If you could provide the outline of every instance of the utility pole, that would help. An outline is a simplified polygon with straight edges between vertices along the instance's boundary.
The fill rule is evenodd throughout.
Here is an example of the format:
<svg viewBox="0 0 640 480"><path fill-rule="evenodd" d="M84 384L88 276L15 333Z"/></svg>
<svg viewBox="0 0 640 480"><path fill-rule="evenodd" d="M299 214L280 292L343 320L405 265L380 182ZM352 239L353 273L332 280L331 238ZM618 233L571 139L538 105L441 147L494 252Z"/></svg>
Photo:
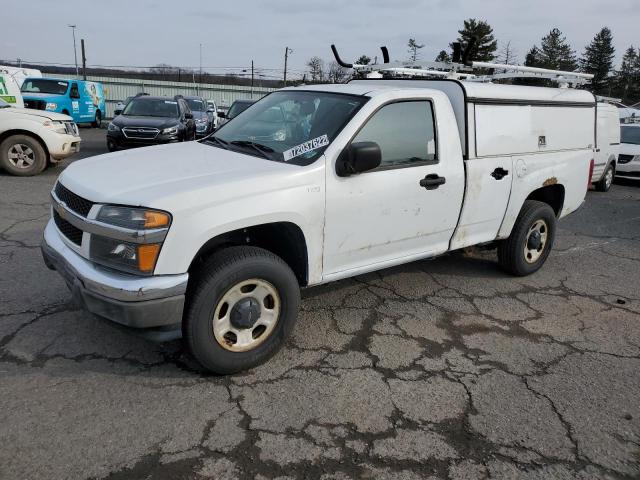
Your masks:
<svg viewBox="0 0 640 480"><path fill-rule="evenodd" d="M199 46L199 79L198 96L199 94L200 85L202 82L202 43L200 43Z"/></svg>
<svg viewBox="0 0 640 480"><path fill-rule="evenodd" d="M82 62L83 80L87 80L86 69L86 63L85 46L84 39L81 39L81 56Z"/></svg>
<svg viewBox="0 0 640 480"><path fill-rule="evenodd" d="M285 47L284 67L284 71L283 80L284 87L286 87L287 83L287 67L288 55L294 51L288 47Z"/></svg>
<svg viewBox="0 0 640 480"><path fill-rule="evenodd" d="M76 72L76 78L79 74L77 56L76 40L75 35L75 30L77 26L75 24L73 25L68 25L69 28L72 28L73 35L74 51L75 66Z"/></svg>
<svg viewBox="0 0 640 480"><path fill-rule="evenodd" d="M253 99L254 83L254 62L252 59L251 64L251 99Z"/></svg>

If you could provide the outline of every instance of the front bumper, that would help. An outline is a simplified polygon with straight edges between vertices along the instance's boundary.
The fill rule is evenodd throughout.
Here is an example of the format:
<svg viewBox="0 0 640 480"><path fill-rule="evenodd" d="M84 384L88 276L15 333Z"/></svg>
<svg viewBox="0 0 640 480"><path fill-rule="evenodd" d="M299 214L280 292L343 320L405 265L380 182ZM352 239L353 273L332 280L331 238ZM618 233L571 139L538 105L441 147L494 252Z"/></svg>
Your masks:
<svg viewBox="0 0 640 480"><path fill-rule="evenodd" d="M67 246L61 237L54 223L51 219L45 229L41 248L45 264L51 269L56 270L63 277L72 293L74 299L83 309L124 326L139 329L158 329L175 330L181 324L188 278L188 274L142 277L118 273L94 264L82 257Z"/></svg>
<svg viewBox="0 0 640 480"><path fill-rule="evenodd" d="M66 134L60 134L52 132L48 132L45 136L43 133L43 138L47 146L50 155L54 160L58 161L68 157L80 151L81 138L78 136Z"/></svg>

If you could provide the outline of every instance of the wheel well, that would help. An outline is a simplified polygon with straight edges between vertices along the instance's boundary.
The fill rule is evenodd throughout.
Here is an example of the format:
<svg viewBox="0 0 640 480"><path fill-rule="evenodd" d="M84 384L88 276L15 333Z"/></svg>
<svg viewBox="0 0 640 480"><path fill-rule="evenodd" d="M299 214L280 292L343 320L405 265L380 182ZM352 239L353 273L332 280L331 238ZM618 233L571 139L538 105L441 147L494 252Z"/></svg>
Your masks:
<svg viewBox="0 0 640 480"><path fill-rule="evenodd" d="M44 150L46 157L47 163L50 163L50 154L46 144L39 136L30 131L26 130L16 129L12 129L14 130L10 130L0 133L0 143L4 141L7 138L13 135L23 135L28 136L36 140L41 145Z"/></svg>
<svg viewBox="0 0 640 480"><path fill-rule="evenodd" d="M564 186L557 184L542 187L530 193L526 200L537 200L549 204L552 208L557 216L559 216L562 210L565 194Z"/></svg>
<svg viewBox="0 0 640 480"><path fill-rule="evenodd" d="M266 249L283 259L293 271L297 278L300 285L305 286L308 281L308 257L306 243L302 229L293 223L287 222L277 222L248 227L225 233L211 239L202 246L194 258L189 268L190 272L215 252L227 247L234 246L250 245Z"/></svg>

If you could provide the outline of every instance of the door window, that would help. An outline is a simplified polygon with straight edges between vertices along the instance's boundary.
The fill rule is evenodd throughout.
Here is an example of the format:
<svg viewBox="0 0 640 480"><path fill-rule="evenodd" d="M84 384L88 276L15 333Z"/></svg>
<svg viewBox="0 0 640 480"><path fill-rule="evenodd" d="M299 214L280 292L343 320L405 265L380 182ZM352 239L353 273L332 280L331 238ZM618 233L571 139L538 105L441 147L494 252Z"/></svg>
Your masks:
<svg viewBox="0 0 640 480"><path fill-rule="evenodd" d="M373 115L352 141L357 142L371 141L377 143L380 147L382 155L381 165L377 169L394 168L424 164L437 164L436 147L436 142L433 111L430 101L408 101L389 104L383 107Z"/></svg>
<svg viewBox="0 0 640 480"><path fill-rule="evenodd" d="M70 98L80 98L80 96L78 86L76 83L73 83L70 90Z"/></svg>

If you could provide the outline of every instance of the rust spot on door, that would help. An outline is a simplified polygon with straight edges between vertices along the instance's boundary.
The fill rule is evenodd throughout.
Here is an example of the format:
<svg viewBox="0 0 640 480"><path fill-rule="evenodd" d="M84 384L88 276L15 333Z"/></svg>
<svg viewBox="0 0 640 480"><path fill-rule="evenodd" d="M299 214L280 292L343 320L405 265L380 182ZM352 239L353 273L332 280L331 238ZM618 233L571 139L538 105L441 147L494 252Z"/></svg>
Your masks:
<svg viewBox="0 0 640 480"><path fill-rule="evenodd" d="M558 182L556 177L551 177L544 181L543 186L549 186L557 184Z"/></svg>

